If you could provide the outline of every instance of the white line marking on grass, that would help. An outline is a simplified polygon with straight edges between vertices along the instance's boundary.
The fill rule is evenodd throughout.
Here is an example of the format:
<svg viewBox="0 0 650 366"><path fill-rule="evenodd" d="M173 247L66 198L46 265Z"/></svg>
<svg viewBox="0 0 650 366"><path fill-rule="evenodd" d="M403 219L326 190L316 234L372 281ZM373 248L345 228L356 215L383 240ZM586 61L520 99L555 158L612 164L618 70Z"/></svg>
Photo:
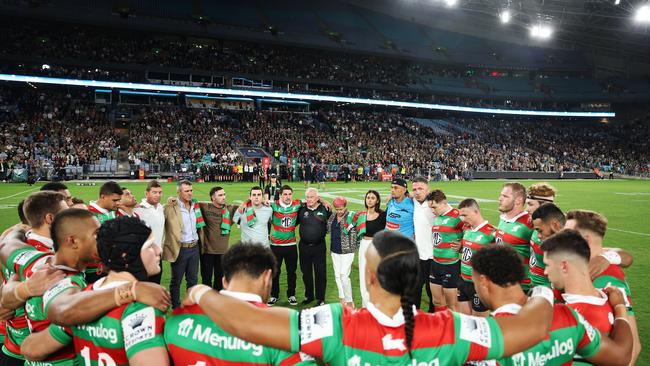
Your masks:
<svg viewBox="0 0 650 366"><path fill-rule="evenodd" d="M3 197L0 197L0 200L2 200L10 198L26 193L40 189L40 187L36 187L34 188L20 192L16 193L15 194Z"/></svg>
<svg viewBox="0 0 650 366"><path fill-rule="evenodd" d="M650 234L649 233L645 233L630 231L619 229L614 228L610 228L607 230L612 230L625 233L637 235L644 236L649 236L650 238Z"/></svg>
<svg viewBox="0 0 650 366"><path fill-rule="evenodd" d="M333 199L340 195L336 195L332 194L335 192L331 192L323 193L325 192L321 192L319 193L321 197ZM364 204L364 200L354 198L345 196L342 197L345 197L348 202L353 203L360 204Z"/></svg>
<svg viewBox="0 0 650 366"><path fill-rule="evenodd" d="M0 210L16 209L17 205L18 204L14 205L3 204L1 205L0 206Z"/></svg>
<svg viewBox="0 0 650 366"><path fill-rule="evenodd" d="M650 195L650 192L614 192L614 194L619 195L627 195L631 196L646 195Z"/></svg>

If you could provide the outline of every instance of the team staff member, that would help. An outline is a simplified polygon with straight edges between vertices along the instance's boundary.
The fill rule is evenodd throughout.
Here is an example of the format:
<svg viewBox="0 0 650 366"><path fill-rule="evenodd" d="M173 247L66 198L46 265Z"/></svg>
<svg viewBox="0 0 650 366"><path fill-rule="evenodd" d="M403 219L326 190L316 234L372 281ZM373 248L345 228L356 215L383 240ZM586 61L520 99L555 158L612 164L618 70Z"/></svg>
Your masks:
<svg viewBox="0 0 650 366"><path fill-rule="evenodd" d="M336 284L338 289L339 299L342 304L352 307L354 306L350 276L351 269L354 258L354 254L358 247L359 240L357 231L355 226L354 219L360 217L347 209L347 200L343 197L338 196L334 199L332 204L337 215L330 215L327 225L328 231L330 234L330 249Z"/></svg>
<svg viewBox="0 0 650 366"><path fill-rule="evenodd" d="M172 271L170 285L170 290L172 297L172 306L176 309L180 304L180 287L182 279L186 277L187 289L197 284L200 258L198 230L203 228L205 224L198 202L193 199L193 190L191 181L183 180L178 183L177 188L178 197L171 197L164 207L165 217L165 236L163 248L163 259L171 262Z"/></svg>
<svg viewBox="0 0 650 366"><path fill-rule="evenodd" d="M295 365L316 365L312 359L303 361L304 355L261 346L236 339L209 319L199 306L195 304L176 309L166 321L164 335L171 358L176 365L208 364L213 365L233 364L278 365L284 366ZM223 281L225 290L220 291L221 294L239 299L260 307L265 307L270 293L273 274L277 267L274 255L269 247L254 243L238 244L227 250L223 257ZM230 347L212 347L203 342L197 335L205 332L230 341L240 346Z"/></svg>
<svg viewBox="0 0 650 366"><path fill-rule="evenodd" d="M300 239L299 246L299 256L300 264L305 290L305 298L303 302L304 305L311 303L315 299L320 304L324 304L326 285L326 249L325 237L327 233L327 223L331 213L330 209L322 204L316 188L308 188L305 193L306 203L298 212L298 219Z"/></svg>
<svg viewBox="0 0 650 366"><path fill-rule="evenodd" d="M228 205L226 201L226 191L221 187L213 187L209 193L211 202L199 202L199 206L204 218L206 225L199 233L201 245L200 263L202 283L218 290L222 289L222 279L221 257L228 247L233 217L238 206L234 205Z"/></svg>
<svg viewBox="0 0 650 366"><path fill-rule="evenodd" d="M433 249L433 238L432 229L435 216L433 212L430 208L426 199L429 192L428 180L423 177L419 176L414 178L412 183L414 203L414 210L413 219L415 234L415 240L419 255L421 267L419 280L420 288L424 287L428 296L428 311L433 313L434 307L430 286L428 285L432 259ZM415 304L419 308L421 303L422 291L416 291Z"/></svg>
<svg viewBox="0 0 650 366"><path fill-rule="evenodd" d="M239 300L221 295L204 285L190 291L187 303L198 303L202 310L223 329L248 341L287 350L298 351L320 358L330 366L359 365L463 365L468 361L498 358L514 354L535 345L546 337L552 318L552 298L536 292L516 316L497 319L473 317L448 311L432 314L414 311L411 301L417 280L419 261L416 247L412 240L396 232L384 231L375 236L367 252L367 281L371 299L367 308L352 310L339 304L334 304L297 311L286 309L263 309Z"/></svg>
<svg viewBox="0 0 650 366"><path fill-rule="evenodd" d="M161 185L157 180L151 180L147 185L145 192L145 196L135 210L141 220L145 222L151 229L155 238L155 242L162 249L165 226L165 219L163 205L160 204L163 192ZM162 260L160 264L161 272L150 277L149 281L160 284L162 275Z"/></svg>
<svg viewBox="0 0 650 366"><path fill-rule="evenodd" d="M413 220L414 208L414 204L413 199L407 196L407 182L401 178L397 178L392 181L391 188L391 194L387 203L386 216L386 229L399 231L401 233L410 238L414 238L414 224Z"/></svg>

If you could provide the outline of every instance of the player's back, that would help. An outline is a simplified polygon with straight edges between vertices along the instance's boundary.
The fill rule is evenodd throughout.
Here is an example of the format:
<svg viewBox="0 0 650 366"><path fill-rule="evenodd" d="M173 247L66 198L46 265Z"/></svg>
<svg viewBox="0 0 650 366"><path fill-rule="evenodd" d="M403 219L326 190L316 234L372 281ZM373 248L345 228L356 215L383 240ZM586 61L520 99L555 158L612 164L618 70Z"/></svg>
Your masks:
<svg viewBox="0 0 650 366"><path fill-rule="evenodd" d="M534 365L559 366L570 364L576 354L586 358L592 357L598 352L600 343L600 333L594 328L579 314L564 304L554 304L553 320L548 338L527 350L506 358L499 360L494 364L504 366L530 366ZM507 316L515 314L519 311L520 306L514 305L510 309L496 310L494 316Z"/></svg>
<svg viewBox="0 0 650 366"><path fill-rule="evenodd" d="M202 311L198 305L177 308L167 320L164 333L164 337L173 362L177 365L194 365L198 364L208 366L245 365L269 366L278 365L292 365L299 364L303 365L312 364L312 358L303 360L300 354L294 354L284 351L247 342L231 335L218 326ZM256 303L257 307L266 305L261 303Z"/></svg>
<svg viewBox="0 0 650 366"><path fill-rule="evenodd" d="M332 304L304 310L300 313L301 331L301 351L321 359L326 363L332 366L344 365L348 366L411 365L462 365L472 358L482 359L491 355L497 356L504 350L500 330L494 319L472 317L448 311L434 314L430 314L418 311L415 315L415 326L411 346L411 358L406 346L404 321L401 310L391 318L382 313L371 304L366 308L355 310L336 304Z"/></svg>

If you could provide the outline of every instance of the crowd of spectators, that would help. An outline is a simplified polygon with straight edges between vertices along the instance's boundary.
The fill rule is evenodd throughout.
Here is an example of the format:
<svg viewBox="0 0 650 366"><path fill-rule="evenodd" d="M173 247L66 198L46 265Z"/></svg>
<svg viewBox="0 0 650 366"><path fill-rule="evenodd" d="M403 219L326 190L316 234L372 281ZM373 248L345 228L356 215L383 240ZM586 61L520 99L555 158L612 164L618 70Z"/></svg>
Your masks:
<svg viewBox="0 0 650 366"><path fill-rule="evenodd" d="M58 168L69 165L80 166L93 163L101 159L115 159L118 151L117 139L105 107L79 101L69 94L54 94L26 93L18 96L4 89L0 95L0 160L8 163L13 166L24 166L32 169L43 168Z"/></svg>
<svg viewBox="0 0 650 366"><path fill-rule="evenodd" d="M399 113L350 110L322 110L308 113L206 109L172 105L162 106L134 107L125 144L111 124L109 106L90 104L80 95L32 92L17 97L3 91L0 105L2 113L0 144L0 160L33 167L95 164L98 159L117 159L121 147L131 166L157 166L159 170L172 171L182 164L197 165L240 165L245 162L237 149L244 146L263 148L280 163L324 166L331 170L345 166L353 172L362 167L367 171L387 170L395 167L410 174L436 174L451 177L469 177L473 171L534 171L557 172L590 171L596 168L634 174L648 175L648 131L632 124L611 125L597 122L524 120L489 118L460 119L439 128L424 125Z"/></svg>
<svg viewBox="0 0 650 366"><path fill-rule="evenodd" d="M495 77L516 78L532 78L527 71L494 71L489 69L435 64L418 61L378 56L218 39L203 39L73 25L57 24L57 32L51 32L52 24L10 21L0 25L5 39L0 50L0 58L6 58L5 65L0 64L0 68L6 72L100 80L146 82L147 70L162 68L176 74L183 68L183 74L216 75L221 83L230 76L253 78L273 83L274 88L295 92L322 93L365 98L428 102L447 102L459 105L513 108L542 109L541 103L519 103L514 100L506 103L488 98L493 88L488 80ZM483 91L486 98L449 98L430 91L427 87L436 83L436 78L462 80L455 88L463 86L469 90L476 89ZM159 81L168 84L185 85L190 76L184 76L179 80L174 79ZM557 110L569 110L572 106L560 104L545 107ZM546 95L550 94L531 83L531 92L537 90ZM198 82L201 86L221 86L208 82Z"/></svg>

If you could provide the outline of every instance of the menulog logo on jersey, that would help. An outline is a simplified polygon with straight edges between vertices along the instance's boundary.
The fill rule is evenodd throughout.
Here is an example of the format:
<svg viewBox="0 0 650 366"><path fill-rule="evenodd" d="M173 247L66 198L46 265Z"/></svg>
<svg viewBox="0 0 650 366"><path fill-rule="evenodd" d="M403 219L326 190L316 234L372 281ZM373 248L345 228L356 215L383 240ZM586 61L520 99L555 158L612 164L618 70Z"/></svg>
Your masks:
<svg viewBox="0 0 650 366"><path fill-rule="evenodd" d="M182 337L187 338L191 335L191 339L200 342L227 350L233 350L252 351L253 356L260 356L263 352L263 346L258 345L244 341L238 338L229 336L223 336L213 331L212 327L199 324L194 327L194 319L188 318L179 323L177 334Z"/></svg>
<svg viewBox="0 0 650 366"><path fill-rule="evenodd" d="M573 355L575 352L573 343L573 339L570 338L563 342L559 342L556 338L554 341L550 351L545 353L537 351L538 352L529 352L519 353L513 356L512 359L515 366L544 366L551 360L566 355Z"/></svg>

